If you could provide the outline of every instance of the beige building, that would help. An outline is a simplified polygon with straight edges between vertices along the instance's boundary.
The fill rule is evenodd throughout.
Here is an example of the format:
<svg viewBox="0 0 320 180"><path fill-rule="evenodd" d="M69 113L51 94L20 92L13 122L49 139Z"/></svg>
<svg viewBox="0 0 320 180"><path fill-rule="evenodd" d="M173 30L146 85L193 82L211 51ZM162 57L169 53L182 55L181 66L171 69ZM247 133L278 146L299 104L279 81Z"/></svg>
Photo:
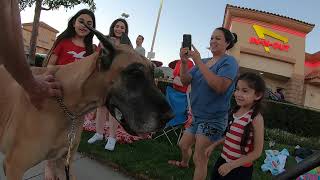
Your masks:
<svg viewBox="0 0 320 180"><path fill-rule="evenodd" d="M300 105L320 109L320 53L310 54L305 52L306 35L314 28L315 25L291 18L263 11L227 5L225 10L223 26L238 34L238 44L229 52L237 59L240 66L240 72L253 71L262 74L266 82L268 87L274 91L278 88L284 88L286 100Z"/></svg>
<svg viewBox="0 0 320 180"><path fill-rule="evenodd" d="M51 48L56 38L57 33L60 33L57 30L45 23L40 21L39 24L39 28L37 40L36 49L36 53L47 54L48 52ZM22 29L25 51L27 53L29 52L32 29L33 23L26 23L22 24Z"/></svg>

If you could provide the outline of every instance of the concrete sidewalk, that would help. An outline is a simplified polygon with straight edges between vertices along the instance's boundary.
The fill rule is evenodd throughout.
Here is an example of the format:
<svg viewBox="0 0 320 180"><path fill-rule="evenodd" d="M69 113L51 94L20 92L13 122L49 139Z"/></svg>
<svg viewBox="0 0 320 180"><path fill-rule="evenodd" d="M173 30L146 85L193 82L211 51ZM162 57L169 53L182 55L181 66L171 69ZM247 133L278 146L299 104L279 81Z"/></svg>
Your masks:
<svg viewBox="0 0 320 180"><path fill-rule="evenodd" d="M74 164L77 180L104 180L108 179L117 180L128 180L132 179L125 176L115 171L111 168L103 165L93 160L79 154L77 154L76 157L75 164ZM44 163L42 162L25 173L24 180L43 180L44 178ZM3 154L0 154L0 180L5 180L2 167L3 159Z"/></svg>

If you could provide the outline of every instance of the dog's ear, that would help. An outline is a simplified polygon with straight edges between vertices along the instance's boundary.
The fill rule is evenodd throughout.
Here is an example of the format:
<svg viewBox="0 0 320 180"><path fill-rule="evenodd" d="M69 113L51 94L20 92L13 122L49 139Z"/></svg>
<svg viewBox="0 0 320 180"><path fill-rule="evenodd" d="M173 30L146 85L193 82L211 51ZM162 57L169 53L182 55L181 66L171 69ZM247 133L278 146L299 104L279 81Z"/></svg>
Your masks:
<svg viewBox="0 0 320 180"><path fill-rule="evenodd" d="M115 49L113 45L108 39L106 36L105 36L100 32L90 26L89 26L84 23L82 23L83 25L91 31L92 31L94 35L98 38L102 45L101 53L100 54L101 62L101 66L103 70L108 70L110 67L114 58L115 54Z"/></svg>
<svg viewBox="0 0 320 180"><path fill-rule="evenodd" d="M113 61L113 59L114 57L110 55L110 54L107 50L106 51L103 47L100 52L100 57L99 55L100 61L100 63L102 70L108 70L110 68Z"/></svg>
<svg viewBox="0 0 320 180"><path fill-rule="evenodd" d="M122 33L120 40L120 44L126 44L132 47L133 48L132 44L128 36L124 33Z"/></svg>

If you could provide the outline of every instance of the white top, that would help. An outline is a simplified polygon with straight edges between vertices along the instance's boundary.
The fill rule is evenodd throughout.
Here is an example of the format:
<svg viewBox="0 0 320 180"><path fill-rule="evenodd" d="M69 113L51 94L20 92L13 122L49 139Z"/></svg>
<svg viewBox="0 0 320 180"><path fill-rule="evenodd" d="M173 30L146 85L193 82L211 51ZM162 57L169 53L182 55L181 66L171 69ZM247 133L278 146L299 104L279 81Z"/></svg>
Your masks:
<svg viewBox="0 0 320 180"><path fill-rule="evenodd" d="M145 57L145 49L141 46L137 46L135 49L135 51L139 53L141 55Z"/></svg>

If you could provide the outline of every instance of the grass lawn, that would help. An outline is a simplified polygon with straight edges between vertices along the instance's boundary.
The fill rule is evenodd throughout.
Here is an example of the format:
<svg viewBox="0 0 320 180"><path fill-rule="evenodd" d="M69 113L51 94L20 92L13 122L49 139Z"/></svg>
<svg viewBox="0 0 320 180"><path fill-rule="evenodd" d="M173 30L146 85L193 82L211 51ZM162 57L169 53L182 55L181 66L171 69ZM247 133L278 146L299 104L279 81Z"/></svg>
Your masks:
<svg viewBox="0 0 320 180"><path fill-rule="evenodd" d="M102 142L90 145L86 141L94 134L89 132L83 132L81 142L79 148L79 152L81 152L124 173L137 179L158 179L171 180L187 180L192 179L194 168L194 166L191 159L189 169L182 169L171 166L166 163L170 159L180 159L180 153L177 146L171 146L164 137L154 140L151 139L138 141L132 144L117 144L116 148L114 152L110 152L104 149L105 142ZM255 162L253 180L269 180L272 176L268 173L262 172L260 168L265 158L265 154L263 151L263 154L258 161ZM219 150L212 153L208 168L208 178L209 180L210 171L215 161L220 154L221 150ZM286 147L291 155L295 147L293 146L277 143L273 149L281 150ZM290 156L287 161L286 167L288 167L296 164L294 157ZM265 145L270 144L266 140ZM265 149L269 149L266 146Z"/></svg>

